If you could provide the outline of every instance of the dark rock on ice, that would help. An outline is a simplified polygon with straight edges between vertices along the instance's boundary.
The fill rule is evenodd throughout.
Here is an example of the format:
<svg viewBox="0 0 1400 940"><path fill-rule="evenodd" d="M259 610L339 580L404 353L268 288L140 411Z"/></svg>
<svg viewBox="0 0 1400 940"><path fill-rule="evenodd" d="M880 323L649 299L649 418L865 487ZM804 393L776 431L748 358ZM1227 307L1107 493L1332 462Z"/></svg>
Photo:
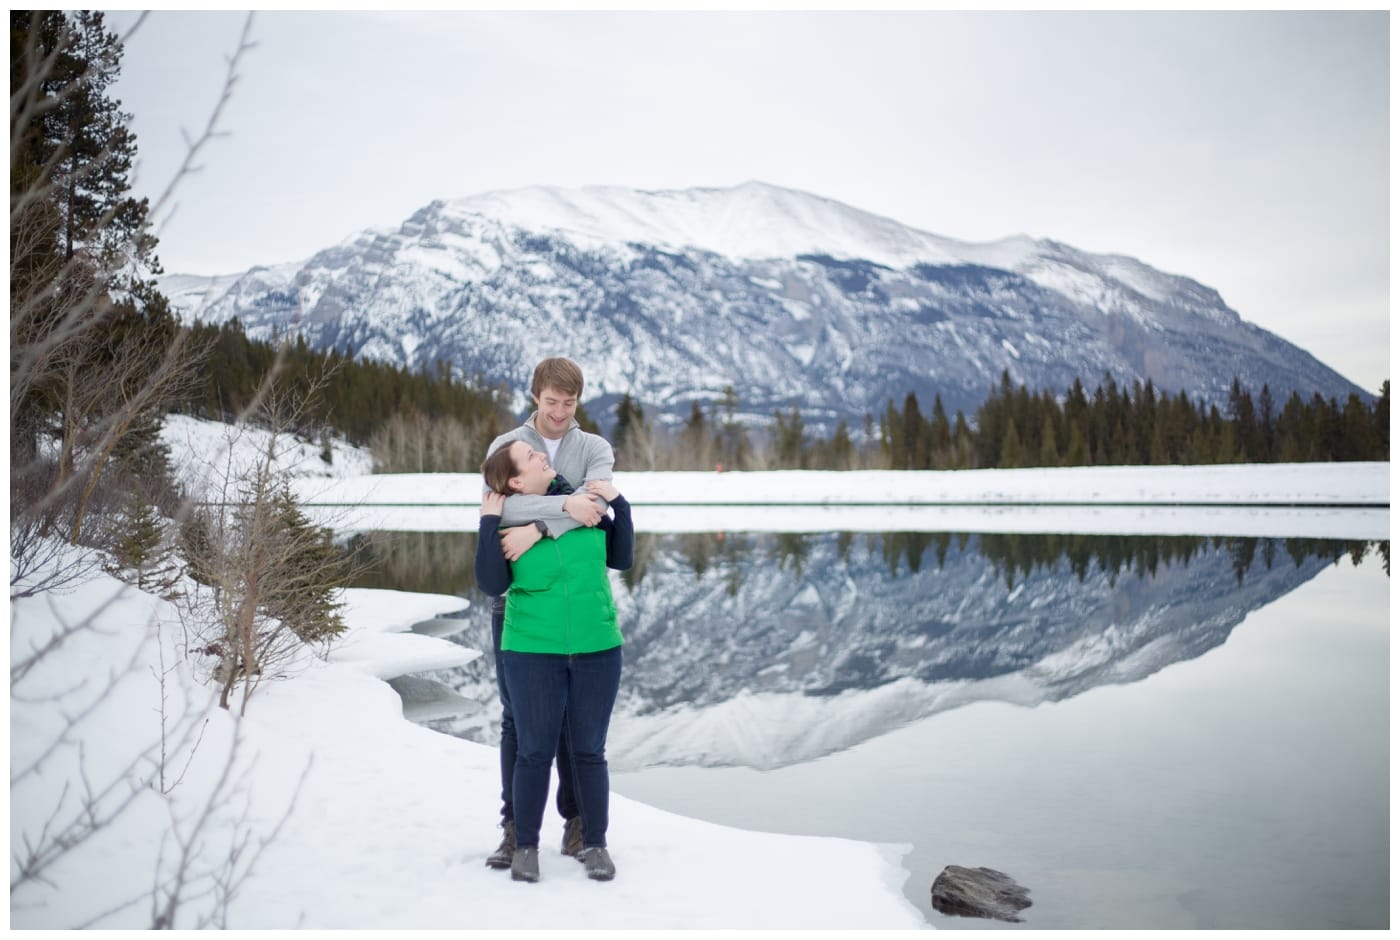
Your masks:
<svg viewBox="0 0 1400 940"><path fill-rule="evenodd" d="M1018 912L1030 906L1029 891L1004 873L985 867L972 868L950 865L939 874L931 886L931 905L941 913L948 915L991 918L1012 922L1023 922Z"/></svg>

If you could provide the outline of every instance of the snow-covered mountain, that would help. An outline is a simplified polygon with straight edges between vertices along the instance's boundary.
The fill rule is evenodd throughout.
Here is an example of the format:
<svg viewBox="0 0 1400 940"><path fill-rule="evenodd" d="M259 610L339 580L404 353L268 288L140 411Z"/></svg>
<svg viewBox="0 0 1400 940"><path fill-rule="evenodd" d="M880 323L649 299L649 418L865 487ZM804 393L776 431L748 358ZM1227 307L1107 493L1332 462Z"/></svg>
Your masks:
<svg viewBox="0 0 1400 940"><path fill-rule="evenodd" d="M565 354L581 363L588 380L584 398L597 417L624 393L673 418L734 388L743 413L763 418L796 405L810 422L825 425L841 415L856 422L914 390L926 409L939 392L947 409L972 413L1006 369L1014 383L1062 392L1077 375L1091 389L1108 372L1121 384L1150 379L1159 389L1221 404L1235 375L1250 389L1267 383L1279 403L1293 390L1343 398L1358 388L1300 348L1243 319L1210 288L1127 257L1091 254L1058 242L1017 236L989 243L967 243L930 234L819 196L756 182L730 188L644 191L615 187L533 187L428 204L397 228L364 231L303 261L214 278L168 275L161 284L184 317L217 323L236 316L255 337L291 327L314 344L415 366L446 359L465 374L521 388L540 357Z"/></svg>

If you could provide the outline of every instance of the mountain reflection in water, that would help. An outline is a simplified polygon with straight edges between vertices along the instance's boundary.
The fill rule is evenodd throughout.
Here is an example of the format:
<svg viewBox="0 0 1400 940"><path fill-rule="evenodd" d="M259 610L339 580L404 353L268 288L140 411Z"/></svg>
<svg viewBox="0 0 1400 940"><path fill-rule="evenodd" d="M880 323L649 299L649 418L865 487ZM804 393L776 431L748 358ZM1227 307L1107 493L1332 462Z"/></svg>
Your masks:
<svg viewBox="0 0 1400 940"><path fill-rule="evenodd" d="M1000 700L1028 706L1065 698L1104 684L1134 682L1221 645L1246 615L1295 589L1329 565L1379 552L1389 573L1389 541L907 532L883 534L638 534L634 569L619 576L614 589L626 644L623 682L609 743L609 761L619 770L664 764L738 765L767 768L813 759L941 711L974 701ZM468 596L468 627L452 639L475 649L490 648L489 604L472 582L475 534L371 533L354 537L352 548L374 567L357 585ZM492 658L433 676L481 707L471 714L435 721L430 726L485 743L496 742L498 713Z"/></svg>

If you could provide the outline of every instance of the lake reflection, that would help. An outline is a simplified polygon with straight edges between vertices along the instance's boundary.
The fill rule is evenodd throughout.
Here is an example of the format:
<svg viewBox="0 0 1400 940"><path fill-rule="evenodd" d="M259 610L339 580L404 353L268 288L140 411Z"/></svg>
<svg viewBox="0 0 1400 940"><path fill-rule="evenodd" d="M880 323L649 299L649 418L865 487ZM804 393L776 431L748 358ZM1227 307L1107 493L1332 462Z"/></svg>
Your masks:
<svg viewBox="0 0 1400 940"><path fill-rule="evenodd" d="M1281 597L1339 559L1354 564L1373 551L1388 569L1388 542L1230 538L912 532L884 534L638 534L635 568L616 576L615 590L626 647L626 668L608 753L616 770L671 764L772 768L829 754L924 716L975 701L1000 700L1026 705L1063 699L1100 685L1133 682L1223 644L1246 614ZM359 585L465 595L471 599L468 628L453 639L474 648L490 648L486 599L473 585L474 534L375 533L356 537L356 547L375 568ZM482 709L433 726L485 743L496 742L495 687L491 657L435 677Z"/></svg>
<svg viewBox="0 0 1400 940"><path fill-rule="evenodd" d="M920 533L638 535L636 567L613 582L626 643L623 685L608 746L615 791L676 812L739 827L908 845L906 896L937 927L1011 926L942 916L928 905L928 885L946 864L998 867L1032 890L1024 928L1387 927L1389 902L1388 541ZM461 594L472 602L458 643L489 649L488 604L471 582L475 535L377 533L356 537L359 552L378 566L362 585ZM469 713L428 722L430 727L494 745L499 710L490 656L433 677L473 703ZM609 841L623 858L627 835L620 825Z"/></svg>

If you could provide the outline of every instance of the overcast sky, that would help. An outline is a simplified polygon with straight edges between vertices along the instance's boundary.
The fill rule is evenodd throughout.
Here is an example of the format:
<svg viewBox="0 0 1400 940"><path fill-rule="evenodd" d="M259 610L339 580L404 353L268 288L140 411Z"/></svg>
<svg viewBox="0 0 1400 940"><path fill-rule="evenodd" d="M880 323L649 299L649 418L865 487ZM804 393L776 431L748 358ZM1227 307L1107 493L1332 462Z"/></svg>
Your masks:
<svg viewBox="0 0 1400 940"><path fill-rule="evenodd" d="M219 137L202 153L200 173L180 183L172 216L161 225L159 255L169 273L224 273L304 258L366 227L395 225L432 200L536 184L613 184L647 189L734 185L752 179L812 192L945 236L981 242L1023 232L1096 252L1126 254L1215 288L1239 314L1297 344L1370 391L1389 376L1389 13L1354 13L718 13L258 13ZM135 118L143 195L162 190L184 157L184 133L198 134L209 117L245 19L244 14L157 12L130 37L116 94ZM132 15L108 13L112 26L130 25Z"/></svg>

